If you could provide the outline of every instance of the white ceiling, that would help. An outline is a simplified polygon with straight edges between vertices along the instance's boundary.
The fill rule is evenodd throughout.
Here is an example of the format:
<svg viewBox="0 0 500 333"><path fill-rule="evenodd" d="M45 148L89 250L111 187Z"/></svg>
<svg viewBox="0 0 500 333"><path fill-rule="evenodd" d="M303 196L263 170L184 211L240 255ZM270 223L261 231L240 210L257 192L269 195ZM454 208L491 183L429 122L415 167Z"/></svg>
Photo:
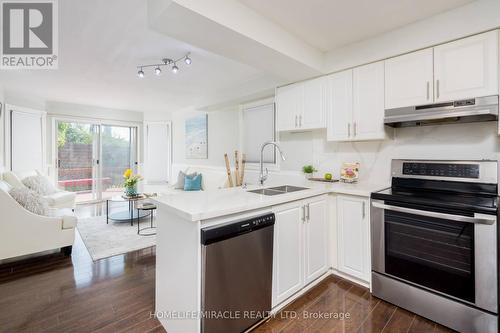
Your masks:
<svg viewBox="0 0 500 333"><path fill-rule="evenodd" d="M338 0L237 0L280 25L285 29L311 45L323 51L329 51L337 47L363 40L408 24L469 3L475 0L358 0L352 1Z"/></svg>
<svg viewBox="0 0 500 333"><path fill-rule="evenodd" d="M254 93L274 87L276 83L273 77L251 67L205 51L167 37L148 28L146 0L59 0L59 70L35 70L29 71L9 70L0 72L0 83L7 95L12 94L31 96L48 101L57 101L120 109L162 112L201 106ZM164 56L175 58L183 56L189 50L194 63L189 68L180 63L181 70L175 75L168 72L159 77L154 76L151 69L143 80L137 77L136 65L147 63L156 63Z"/></svg>
<svg viewBox="0 0 500 333"><path fill-rule="evenodd" d="M141 0L59 0L59 70L0 71L0 88L4 88L6 96L29 96L29 100L55 101L119 109L133 110L160 113L214 105L254 98L270 91L277 85L284 83L276 73L251 63L244 64L231 59L241 59L233 55L244 52L234 44L227 45L224 40L215 39L215 44L223 44L234 52L216 54L174 39L148 26L147 4L152 1ZM412 22L467 3L472 0L357 0L353 1L335 0L230 0L242 3L244 10L255 11L304 41L323 51L370 37ZM150 70L144 80L136 77L136 66L140 64L155 63L165 56L174 58L183 56L189 50L192 54L193 63L189 68L181 64L181 71L176 75L168 72L157 78ZM192 26L186 26L202 39L211 31L194 31ZM273 62L265 57L272 65L279 67L280 63ZM158 0L168 4L170 0ZM296 47L299 54L304 50Z"/></svg>

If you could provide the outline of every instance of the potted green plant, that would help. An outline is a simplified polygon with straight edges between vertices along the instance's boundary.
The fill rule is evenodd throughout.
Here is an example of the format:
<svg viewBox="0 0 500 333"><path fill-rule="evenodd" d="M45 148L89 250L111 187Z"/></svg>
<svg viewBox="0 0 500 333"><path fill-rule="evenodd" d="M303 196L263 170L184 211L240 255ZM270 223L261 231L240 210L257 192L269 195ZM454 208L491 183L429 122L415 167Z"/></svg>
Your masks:
<svg viewBox="0 0 500 333"><path fill-rule="evenodd" d="M129 197L133 197L138 195L138 191L137 188L138 182L143 179L140 175L136 174L135 175L131 169L127 169L124 173L123 177L125 178L124 183L125 195Z"/></svg>
<svg viewBox="0 0 500 333"><path fill-rule="evenodd" d="M311 165L307 165L303 166L302 170L305 175L307 179L312 178L314 173L314 172L318 171Z"/></svg>

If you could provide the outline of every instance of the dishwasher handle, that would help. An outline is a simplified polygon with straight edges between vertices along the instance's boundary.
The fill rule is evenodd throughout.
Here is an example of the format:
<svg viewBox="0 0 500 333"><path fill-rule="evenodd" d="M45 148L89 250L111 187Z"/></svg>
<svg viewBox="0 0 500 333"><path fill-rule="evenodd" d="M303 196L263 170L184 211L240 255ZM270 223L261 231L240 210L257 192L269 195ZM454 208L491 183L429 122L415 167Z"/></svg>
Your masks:
<svg viewBox="0 0 500 333"><path fill-rule="evenodd" d="M217 225L201 229L201 245L208 245L241 235L252 231L271 226L275 224L275 216L273 212L268 214L262 215L251 218L247 218L226 223L221 225Z"/></svg>

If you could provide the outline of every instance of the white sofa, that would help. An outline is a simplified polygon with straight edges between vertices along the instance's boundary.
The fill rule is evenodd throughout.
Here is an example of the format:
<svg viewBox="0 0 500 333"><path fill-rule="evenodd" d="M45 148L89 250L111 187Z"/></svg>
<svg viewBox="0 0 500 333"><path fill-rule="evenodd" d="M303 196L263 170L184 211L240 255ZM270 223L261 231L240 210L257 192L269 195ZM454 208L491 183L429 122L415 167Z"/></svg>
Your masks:
<svg viewBox="0 0 500 333"><path fill-rule="evenodd" d="M223 188L227 187L227 175L222 171L218 168L208 167L198 167L186 166L180 167L174 166L172 174L173 181L173 185L169 185L166 189L165 186L156 188L151 185L145 185L144 190L147 192L154 192L165 193L182 192L184 189L177 189L177 179L179 171L183 171L184 173L191 174L195 172L201 174L202 174L202 190L214 190Z"/></svg>
<svg viewBox="0 0 500 333"><path fill-rule="evenodd" d="M76 202L76 193L66 191L58 190L54 193L46 196L44 196L50 208L60 209L65 208L74 209ZM7 182L11 187L15 187L24 186L22 180L27 177L36 175L40 174L37 170L21 173L15 173L11 171L4 171L0 178Z"/></svg>
<svg viewBox="0 0 500 333"><path fill-rule="evenodd" d="M68 208L63 209L51 208L48 216L43 216L34 214L22 207L15 199L10 196L8 192L10 185L0 178L0 211L2 215L0 219L0 261L13 258L56 249L61 249L67 255L71 254L72 246L74 242L77 219L72 209Z"/></svg>

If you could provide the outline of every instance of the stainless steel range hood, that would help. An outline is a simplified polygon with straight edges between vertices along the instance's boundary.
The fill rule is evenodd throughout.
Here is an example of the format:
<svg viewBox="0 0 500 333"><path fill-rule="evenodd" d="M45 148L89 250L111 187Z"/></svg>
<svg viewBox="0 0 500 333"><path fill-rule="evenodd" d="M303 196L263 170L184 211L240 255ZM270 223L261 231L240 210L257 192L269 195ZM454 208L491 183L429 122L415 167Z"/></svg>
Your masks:
<svg viewBox="0 0 500 333"><path fill-rule="evenodd" d="M426 105L387 109L385 111L384 123L389 126L394 127L405 127L457 123L461 123L487 121L494 121L498 119L498 111L499 95L491 96L433 104Z"/></svg>

